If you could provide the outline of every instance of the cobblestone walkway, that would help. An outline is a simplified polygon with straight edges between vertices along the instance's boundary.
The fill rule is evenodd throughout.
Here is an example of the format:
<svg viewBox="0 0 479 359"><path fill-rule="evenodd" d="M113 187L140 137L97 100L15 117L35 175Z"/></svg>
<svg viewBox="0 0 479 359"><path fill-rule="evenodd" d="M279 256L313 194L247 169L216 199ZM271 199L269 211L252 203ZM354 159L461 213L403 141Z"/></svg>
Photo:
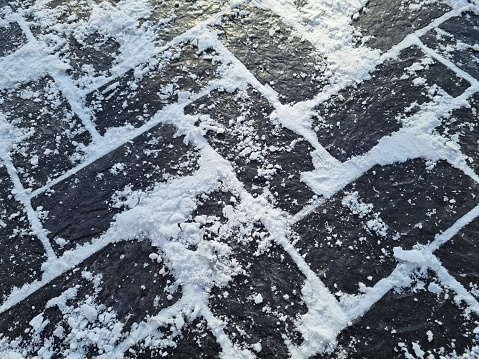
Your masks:
<svg viewBox="0 0 479 359"><path fill-rule="evenodd" d="M230 0L74 0L0 0L0 358L371 358L479 358L479 38L479 4L471 0Z"/></svg>

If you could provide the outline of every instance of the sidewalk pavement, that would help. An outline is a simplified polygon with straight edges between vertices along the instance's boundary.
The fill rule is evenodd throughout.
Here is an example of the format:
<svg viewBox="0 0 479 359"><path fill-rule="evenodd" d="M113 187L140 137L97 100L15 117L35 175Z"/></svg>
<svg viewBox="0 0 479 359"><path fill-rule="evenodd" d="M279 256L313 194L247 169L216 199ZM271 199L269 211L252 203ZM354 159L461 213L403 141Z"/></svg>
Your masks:
<svg viewBox="0 0 479 359"><path fill-rule="evenodd" d="M479 106L479 4L472 0L341 0L239 0L138 0L0 1L0 358L428 358L479 358L479 252L477 241L479 230L479 129L477 121Z"/></svg>

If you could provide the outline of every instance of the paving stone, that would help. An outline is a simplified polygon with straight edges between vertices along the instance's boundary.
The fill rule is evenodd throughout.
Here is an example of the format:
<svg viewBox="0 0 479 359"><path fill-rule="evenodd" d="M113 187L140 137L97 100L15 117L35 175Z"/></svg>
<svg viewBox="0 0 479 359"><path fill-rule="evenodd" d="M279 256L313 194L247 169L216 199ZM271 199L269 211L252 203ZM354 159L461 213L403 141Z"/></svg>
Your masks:
<svg viewBox="0 0 479 359"><path fill-rule="evenodd" d="M216 341L216 339L211 333L207 327L205 320L200 320L196 319L191 323L189 323L183 328L181 336L177 341L174 346L166 346L162 348L151 348L155 345L150 345L150 349L145 349L141 347L137 347L133 348L134 353L130 351L126 353L125 358L146 359L158 359L166 357L176 359L189 359L193 354L195 358L203 359L220 358L221 348Z"/></svg>
<svg viewBox="0 0 479 359"><path fill-rule="evenodd" d="M17 50L22 46L27 43L27 39L20 27L17 23L9 23L8 25L0 27L0 58L6 56L11 53ZM0 2L0 8L3 6Z"/></svg>
<svg viewBox="0 0 479 359"><path fill-rule="evenodd" d="M297 234L295 245L312 268L332 292L340 296L344 293L357 295L360 282L370 287L381 279L388 276L398 263L391 252L395 246L410 250L416 244L426 244L433 241L436 234L445 230L477 204L478 185L460 171L443 162L437 162L433 168L426 166L422 160L415 160L400 164L374 167L295 225L293 229Z"/></svg>
<svg viewBox="0 0 479 359"><path fill-rule="evenodd" d="M196 168L197 153L184 144L181 137L174 137L176 131L174 127L170 125L158 126L111 152L80 171L66 180L56 185L50 190L40 195L32 200L33 207L47 214L43 221L44 226L49 232L49 237L55 250L59 253L85 243L95 237L99 236L109 228L111 222L116 214L135 205L121 202L133 191L146 190L153 187L155 183L166 181L173 176L191 174Z"/></svg>
<svg viewBox="0 0 479 359"><path fill-rule="evenodd" d="M21 0L0 0L0 11L4 11L7 10L7 7L11 10L15 11L20 8L25 8L31 5L32 4L32 0L25 0L19 1Z"/></svg>
<svg viewBox="0 0 479 359"><path fill-rule="evenodd" d="M109 245L86 260L77 267L67 272L39 290L34 297L30 297L0 315L0 329L2 333L13 338L22 337L21 347L27 347L33 342L33 352L26 356L30 357L43 346L51 350L56 358L60 354L67 356L69 351L83 353L84 357L92 357L99 354L109 345L117 345L136 324L146 319L148 315L153 315L176 302L181 296L181 287L174 287L177 291L172 291L174 280L161 260L152 261L148 255L156 251L147 239L143 240L127 241ZM96 343L94 337L88 342L89 346L82 347L82 330L97 332L101 340ZM41 330L35 330L34 318L44 312L42 320L48 320ZM81 346L76 348L71 343L76 343Z"/></svg>
<svg viewBox="0 0 479 359"><path fill-rule="evenodd" d="M442 161L432 164L423 162L419 160L412 160L402 164L395 164L383 167L376 167L356 181L356 188L360 197L373 204L375 210L380 211L382 219L387 223L391 231L400 234L402 238L406 237L413 238L422 244L431 241L435 235L447 229L476 205L479 187L477 183L459 170ZM372 171L377 172L371 176Z"/></svg>
<svg viewBox="0 0 479 359"><path fill-rule="evenodd" d="M218 1L209 0L205 1L191 0L182 0L178 1L166 0L159 1L149 0L152 10L152 14L149 19L156 28L156 35L160 41L160 44L170 41L177 36L183 33L199 23L208 19L220 10L225 1L222 0Z"/></svg>
<svg viewBox="0 0 479 359"><path fill-rule="evenodd" d="M468 165L477 173L479 172L479 157L478 153L479 143L479 129L477 126L477 112L479 108L479 95L476 94L469 99L470 108L460 108L453 111L450 117L442 119L443 124L437 128L437 132L448 139L459 145L461 152L467 156Z"/></svg>
<svg viewBox="0 0 479 359"><path fill-rule="evenodd" d="M42 273L41 269L41 265L47 258L42 244L32 231L28 221L27 215L21 204L16 201L12 193L13 189L13 185L3 164L0 168L0 280L0 299L3 301L10 293L14 287L20 288L26 283L30 283L41 278Z"/></svg>
<svg viewBox="0 0 479 359"><path fill-rule="evenodd" d="M479 71L478 67L479 57L479 45L477 40L479 36L479 15L472 12L465 12L460 15L447 20L438 27L433 29L420 39L429 47L433 49L443 56L451 61L460 68L479 80Z"/></svg>
<svg viewBox="0 0 479 359"><path fill-rule="evenodd" d="M310 153L313 149L310 144L293 132L270 120L269 116L273 110L270 104L255 90L248 90L232 93L216 91L187 107L185 113L199 115L198 126L207 132L205 136L213 148L224 157L233 163L236 173L247 189L257 195L269 190L274 203L284 210L294 213L298 211L311 200L314 194L300 179L301 172L306 172L314 169ZM214 130L219 126L221 131Z"/></svg>
<svg viewBox="0 0 479 359"><path fill-rule="evenodd" d="M145 123L158 111L166 105L178 100L179 97L187 97L203 88L215 75L217 64L213 64L211 60L213 54L207 52L200 54L194 46L186 44L180 49L176 49L175 54L167 53L155 64L151 66L140 80L134 70L127 72L123 77L113 80L93 93L87 96L87 102L94 112L96 125L100 133L104 134L108 128L128 125L138 127Z"/></svg>
<svg viewBox="0 0 479 359"><path fill-rule="evenodd" d="M347 6L303 0L290 1L305 21L289 27L297 18L288 16L288 26L276 15L278 3L232 3L221 1L56 0L39 2L0 0L0 12L18 11L40 44L48 46L52 56L71 65L61 76L79 87L80 106L90 114L101 135L108 133L109 146L117 147L106 155L80 167L84 148L92 140L50 76L1 93L0 115L19 130L6 132L20 135L9 152L24 187L35 189L64 173L68 178L35 196L31 201L57 255L96 241L110 226L116 215L135 207L158 184L185 175L198 176L198 151L175 135L189 129L170 125L151 127L157 113L169 105L196 122L197 130L228 163L253 197L262 195L288 219L318 197L301 180L301 173L314 170L310 143L272 118L273 106L259 93L258 84L273 87L283 104L301 103L290 110L309 111L310 102L328 83L326 68L328 53L319 55L312 44L302 39L304 22L315 32L322 27L320 6L329 6L337 16L352 17L356 47L363 43L384 53L407 36L452 9L442 0L413 0L371 1L355 16ZM166 263L147 237L108 245L78 265L0 314L0 357L91 358L106 353L119 343L118 355L128 358L212 358L241 356L221 351L217 332L208 326L221 319L228 337L238 349L246 349L259 358L290 358L287 342L308 346L297 328L316 330L315 324L300 319L308 310L301 291L307 280L285 250L272 241L271 234L256 218L258 214L267 223L270 213L248 213L233 183L218 184L218 191L197 196L195 210L179 227L188 222L200 230L193 234L184 229L172 241L197 255L204 255L220 278L195 289L207 291L209 302L179 302L183 287L167 269L174 266L176 278L192 272L171 255ZM360 298L366 285L369 294L378 294L373 287L398 265L392 248L411 249L430 242L478 204L478 185L461 171L444 162L433 163L419 159L373 167L292 226L290 241L344 307ZM448 62L439 63L414 45L378 67L369 79L336 94L315 108L312 123L321 144L341 162L366 153L382 139L408 123L409 117L446 96L461 96L470 84L455 74ZM459 303L454 292L446 290L433 273L414 272L410 288L391 291L345 328L338 338L339 346L312 358L442 358L455 351L458 355L479 343L479 314ZM4 168L0 167L0 293L4 300L13 287L40 280L46 256L22 206L12 197L12 182ZM468 12L451 18L422 37L422 42L476 77L477 15ZM477 218L435 252L445 268L479 300L476 236L479 224ZM478 135L475 121L479 96L470 97L470 107L446 112L436 132L459 145L477 172ZM212 50L199 52L214 34L259 82L249 81L251 87L230 93L221 88L211 92L207 85L224 75L221 65L230 60ZM17 23L0 26L0 56L14 57L27 40ZM156 46L159 54L139 65L129 59L125 44ZM151 317L177 302L183 312L161 324ZM190 43L168 42L203 21L208 23L189 32ZM152 331L135 346L139 321ZM132 130L144 125L145 133L129 141ZM91 21L92 8L99 6L95 15L106 15L100 22ZM344 44L345 53L360 56L365 54ZM337 29L348 32L351 28L340 20ZM199 311L195 320L188 319L193 307ZM202 96L186 106L199 92ZM213 312L211 324L204 319ZM351 35L337 32L344 40Z"/></svg>
<svg viewBox="0 0 479 359"><path fill-rule="evenodd" d="M369 0L366 5L359 13L359 17L355 17L353 24L362 35L359 40L370 47L386 51L401 41L408 35L423 27L452 9L443 1L426 2L418 0L407 1L399 0L393 0L385 2L378 0Z"/></svg>
<svg viewBox="0 0 479 359"><path fill-rule="evenodd" d="M202 195L197 208L191 217L203 216L202 227L206 231L203 240L220 242L229 246L232 252L231 259L239 264L245 271L241 274L234 276L232 281L225 287L216 286L211 290L209 299L210 307L215 315L227 323L226 332L236 344L256 352L255 344L260 343L261 350L256 353L258 358L289 358L284 335L298 345L301 340L301 334L295 330L295 319L308 310L301 298L301 289L306 278L283 249L269 242L265 242L269 234L261 223L249 223L239 226L228 222L225 212L237 207L238 203L231 192L221 190L217 192Z"/></svg>
<svg viewBox="0 0 479 359"><path fill-rule="evenodd" d="M91 137L83 126L79 118L74 114L66 100L61 94L61 90L50 77L46 77L39 81L23 85L12 91L0 91L2 98L0 109L6 116L6 120L22 132L22 136L13 145L10 154L20 177L25 187L36 188L40 187L73 167L82 160L83 156L82 148L90 143Z"/></svg>
<svg viewBox="0 0 479 359"><path fill-rule="evenodd" d="M214 25L214 29L220 31L219 38L230 50L254 75L263 85L269 85L278 92L280 100L284 103L303 101L314 97L327 82L324 75L325 63L312 44L296 35L282 23L278 16L269 11L251 7L247 7L243 9L237 9L227 15L223 16L220 25Z"/></svg>
<svg viewBox="0 0 479 359"><path fill-rule="evenodd" d="M378 67L372 74L370 79L354 87L350 87L340 92L317 108L317 115L313 120L313 125L320 142L330 153L341 161L345 161L351 157L364 154L377 144L381 138L390 134L400 129L402 120L418 111L420 105L436 101L435 97L440 96L442 89L452 96L458 96L469 86L468 82L458 77L444 65L434 60L416 47L411 47L403 51L397 59L387 61Z"/></svg>
<svg viewBox="0 0 479 359"><path fill-rule="evenodd" d="M247 272L236 276L226 288L213 288L210 297L210 307L214 314L227 322L226 332L235 343L242 347L246 347L255 352L259 342L261 350L255 354L259 358L290 358L289 352L285 343L286 338L298 345L302 339L301 334L295 330L295 321L300 315L305 313L307 309L301 297L301 289L305 278L284 250L273 245L265 253L255 256L251 256L259 249L257 244L265 230L258 226L249 243L237 242L232 238L228 243L233 249L233 256Z"/></svg>
<svg viewBox="0 0 479 359"><path fill-rule="evenodd" d="M108 76L120 49L120 44L110 35L103 33L101 27L91 26L88 22L92 12L92 6L96 1L79 0L74 3L66 0L56 0L46 3L40 14L32 13L32 33L50 47L65 62L71 67L66 71L75 81L85 75L88 79L79 82L79 85L88 85L92 76ZM48 22L44 21L45 12L49 12Z"/></svg>
<svg viewBox="0 0 479 359"><path fill-rule="evenodd" d="M479 233L479 219L476 218L449 241L439 248L435 253L449 273L454 276L456 280L462 284L472 295L479 299L479 264L477 260L479 253L477 233Z"/></svg>
<svg viewBox="0 0 479 359"><path fill-rule="evenodd" d="M64 58L71 64L71 70L67 71L75 79L81 76L82 73L95 76L100 75L108 76L110 74L110 70L119 51L120 46L114 39L102 36L97 33L95 33L80 42L72 37L62 50Z"/></svg>
<svg viewBox="0 0 479 359"><path fill-rule="evenodd" d="M445 358L447 354L453 354L462 355L476 335L472 332L479 325L478 316L468 313L462 303L460 309L453 300L454 293L445 291L437 280L431 278L427 280L420 280L415 283L413 288L400 292L390 291L361 318L343 331L338 338L339 346L335 353L323 356L319 355L314 359L331 358L349 358L353 359L366 358ZM438 294L428 291L430 285L443 291Z"/></svg>

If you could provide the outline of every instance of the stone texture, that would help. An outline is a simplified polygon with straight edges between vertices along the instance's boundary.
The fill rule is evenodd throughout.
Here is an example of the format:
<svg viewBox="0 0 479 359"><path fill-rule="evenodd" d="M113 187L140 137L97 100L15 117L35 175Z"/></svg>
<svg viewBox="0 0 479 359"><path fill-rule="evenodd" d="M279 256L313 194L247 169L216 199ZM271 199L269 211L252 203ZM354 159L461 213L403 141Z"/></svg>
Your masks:
<svg viewBox="0 0 479 359"><path fill-rule="evenodd" d="M198 53L196 48L186 43L181 49L177 49L173 58L170 54L164 54L153 67L146 68L146 73L138 76L132 69L122 77L114 80L87 96L87 102L94 112L94 120L98 130L102 135L110 128L128 125L138 127L147 122L158 111L168 104L178 100L178 98L187 98L205 86L214 76L216 66L211 63L211 54L205 53ZM146 103L145 98L149 99Z"/></svg>
<svg viewBox="0 0 479 359"><path fill-rule="evenodd" d="M426 3L417 0L409 1L394 0L385 2L378 0L372 0L367 2L366 6L361 10L354 22L355 27L360 31L362 36L360 41L371 47L386 51L396 44L403 40L406 36L425 26L451 9L446 3L441 1L430 3Z"/></svg>
<svg viewBox="0 0 479 359"><path fill-rule="evenodd" d="M10 154L25 188L38 188L67 171L79 163L83 157L83 148L90 143L91 138L78 117L71 109L69 104L63 96L59 87L51 77L46 77L39 81L23 85L12 91L1 91L2 101L0 105L0 110L6 115L6 120L20 131L19 139L12 146Z"/></svg>
<svg viewBox="0 0 479 359"><path fill-rule="evenodd" d="M241 92L231 94L225 91L212 93L208 98L196 102L186 108L184 113L198 116L197 126L204 129L205 135L212 147L225 158L231 161L240 180L244 183L245 187L255 195L265 193L271 197L271 201L282 209L294 213L298 211L311 200L314 194L305 183L300 180L301 172L306 172L314 169L310 153L313 149L306 141L294 133L271 120L270 115L273 109L269 103L256 90L248 89Z"/></svg>
<svg viewBox="0 0 479 359"><path fill-rule="evenodd" d="M445 230L477 204L477 197L478 186L471 179L449 165L440 161L432 168L428 168L423 161L415 160L402 164L396 164L382 167L377 166L349 185L341 192L320 206L312 213L294 225L294 229L297 235L295 244L311 267L321 278L331 291L341 297L342 293L358 294L360 283L370 286L389 275L398 263L391 252L395 246L411 250L416 243L424 245L433 241L436 234Z"/></svg>
<svg viewBox="0 0 479 359"><path fill-rule="evenodd" d="M412 115L418 111L421 105L438 101L437 96L441 96L442 89L452 96L458 96L469 86L468 82L456 76L453 72L424 53L418 47L411 47L403 51L397 59L387 61L380 65L371 75L371 79L363 82L356 87L350 87L340 92L328 101L317 107L317 115L313 120L313 125L319 141L330 153L341 161L345 161L351 157L363 154L372 148L382 138L400 129L405 118ZM432 86L433 90L428 89Z"/></svg>
<svg viewBox="0 0 479 359"><path fill-rule="evenodd" d="M451 18L429 32L420 39L429 47L433 49L460 68L476 78L479 78L479 71L477 66L479 59L479 46L476 41L479 35L479 15L472 12L465 12L459 16Z"/></svg>
<svg viewBox="0 0 479 359"><path fill-rule="evenodd" d="M11 53L18 49L27 42L26 37L20 27L17 23L9 23L8 25L0 27L0 58L6 56ZM0 2L0 6L2 5Z"/></svg>
<svg viewBox="0 0 479 359"><path fill-rule="evenodd" d="M443 290L440 294L430 292L427 288L432 284L440 286L434 278L427 280L421 279L414 284L413 288L398 292L390 291L362 317L341 333L338 339L340 344L336 352L331 355L325 356L317 355L315 359L335 357L359 358L380 357L404 358L422 356L443 357L453 354L462 355L468 347L471 339L475 337L473 330L479 324L478 319L476 315L469 316L463 306L458 307L451 297L452 293Z"/></svg>
<svg viewBox="0 0 479 359"><path fill-rule="evenodd" d="M191 173L195 168L196 155L183 142L181 137L174 138L175 129L170 125L159 126L127 143L94 162L66 180L54 186L48 191L33 199L32 204L37 210L47 213L43 221L45 227L49 232L49 236L55 249L60 253L89 241L93 238L98 237L108 229L115 215L137 204L122 201L133 191L143 191L159 182L165 181L173 176Z"/></svg>
<svg viewBox="0 0 479 359"><path fill-rule="evenodd" d="M479 267L476 259L479 252L477 236L479 222L476 218L449 241L441 247L435 253L436 255L451 275L475 296L479 300Z"/></svg>
<svg viewBox="0 0 479 359"><path fill-rule="evenodd" d="M33 352L26 351L28 357L33 357L34 351L45 345L46 338L54 338L54 342L47 344L55 358L59 358L70 353L78 353L84 357L91 357L108 351L107 346L118 344L135 325L147 317L175 303L181 297L181 287L174 290L171 285L175 280L165 269L163 259L152 261L148 254L156 252L147 239L108 245L72 270L68 271L40 289L35 296L28 298L0 315L0 331L11 338L21 338L20 346L26 349L33 343ZM97 341L92 338L88 346L81 346L81 331L93 329L110 332L111 342ZM38 330L34 320L40 315L44 322L43 329ZM114 318L113 322L107 318Z"/></svg>
<svg viewBox="0 0 479 359"><path fill-rule="evenodd" d="M269 85L278 92L280 101L284 103L298 102L315 96L326 82L324 74L324 63L321 57L309 42L294 35L291 30L283 24L276 15L261 9L246 8L236 10L226 15L222 19L221 24L213 27L221 32L220 38L230 50L255 76L264 85Z"/></svg>
<svg viewBox="0 0 479 359"><path fill-rule="evenodd" d="M42 272L41 268L42 264L47 258L41 241L36 237L31 228L29 223L27 214L22 206L15 198L13 184L5 168L1 165L0 170L0 248L3 248L0 252L0 298L4 299L15 287L20 288L26 283L30 283L41 278Z"/></svg>

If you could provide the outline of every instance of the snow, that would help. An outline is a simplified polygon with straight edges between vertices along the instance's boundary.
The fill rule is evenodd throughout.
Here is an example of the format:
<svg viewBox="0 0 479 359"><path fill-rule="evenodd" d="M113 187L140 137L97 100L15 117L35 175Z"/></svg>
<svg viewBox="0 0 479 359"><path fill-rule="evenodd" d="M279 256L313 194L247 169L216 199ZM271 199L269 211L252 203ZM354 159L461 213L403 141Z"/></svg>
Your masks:
<svg viewBox="0 0 479 359"><path fill-rule="evenodd" d="M474 208L424 248L412 249L394 247L393 255L399 263L391 274L371 287L359 282L360 296L338 301L317 276L289 240L289 226L299 219L273 206L264 194L254 198L237 178L231 164L214 151L205 139L208 132L225 133L225 128L206 119L200 128L195 127L196 118L183 114L187 105L218 88L232 91L252 85L275 107L269 118L305 138L313 147L314 170L301 175L302 180L312 188L318 199L297 216L304 216L377 164L384 165L420 158L430 161L446 160L477 181L477 177L467 163L458 143L432 134L442 114L464 105L472 94L479 90L479 82L450 61L422 44L419 38L427 29L420 29L384 55L365 46L355 46L351 18L355 20L366 1L308 1L299 9L290 1L253 1L253 5L270 10L280 16L282 21L327 56L329 84L312 99L291 105L281 103L272 87L261 83L218 39L216 34L207 25L219 20L217 15L196 26L166 45L158 46L144 21L152 13L147 0L124 0L115 5L105 2L91 5L91 16L72 32L79 41L93 31L113 36L121 46L110 75L86 74L75 82L64 75L71 66L54 55L45 41L37 39L27 30L28 42L16 51L0 60L0 89L12 89L21 84L51 75L93 139L85 150L85 157L80 164L35 191L24 187L8 155L13 143L21 141L23 135L0 114L0 155L15 186L13 194L26 210L32 229L42 242L48 257L44 265L42 279L13 290L0 309L3 313L110 244L137 238L140 233L147 233L156 252L149 254L151 261L163 261L182 291L180 300L140 323L137 328L125 333L115 314L96 301L96 295L75 304L69 302L77 296L76 290L69 290L48 302L44 309L56 306L67 317L68 327L57 327L53 334L69 345L64 357L73 359L85 355L88 346L97 347L102 358L120 358L127 350L167 325L175 328L169 339L173 342L185 326L197 318L203 318L221 348L223 358L253 358L263 350L260 342L253 344L250 350L234 343L225 330L227 323L214 315L209 307L208 296L213 287L226 288L234 277L244 272L244 268L231 258L232 250L226 243L204 240L204 225L211 220L205 216L196 216L193 223L189 220L198 205L198 197L224 188L234 194L221 212L227 224L216 221L209 230L225 237L250 223L261 221L271 236L262 243L262 248L267 248L267 241L273 241L283 248L306 278L301 291L308 312L298 317L295 324L305 341L298 345L287 341L292 358L303 358L334 349L338 334L367 311L391 289L409 286L412 270L425 265L436 272L442 284L430 283L426 289L439 296L445 287L451 288L478 314L479 303L434 259L433 252L479 215L479 207ZM116 194L114 208L128 208L118 215L108 231L92 242L56 255L36 211L31 207L30 199L68 178L114 149L159 124L172 124L199 153L199 166L193 174L159 183L146 194L126 188ZM458 98L444 97L407 119L400 130L382 138L375 147L363 155L339 162L319 142L311 127L313 108L344 88L368 79L370 71L386 59L395 57L400 49L413 44L419 46L428 54L471 83L471 88ZM216 51L221 75L198 94L188 90L178 92L175 101L161 110L143 127L111 129L102 136L97 132L91 114L82 107L85 95L132 69L136 80L142 79L149 71L145 63L161 53L166 58L173 57L165 50L189 40L196 40L200 51L211 48ZM341 204L360 218L365 218L369 230L384 238L388 235L388 227L373 206L355 192L344 194ZM55 16L55 10L43 8L49 1L37 2L32 10L38 21L46 26ZM39 313L29 323L35 333L41 333L49 320ZM24 358L11 341L0 354L11 359ZM260 157L253 146L246 146L239 155L253 161ZM416 341L411 343L416 358L427 358L426 353ZM453 11L431 24L429 29L462 10L458 5ZM258 175L269 179L279 168L259 170ZM7 15L8 21L17 21L28 28L23 15ZM160 97L169 98L174 88L165 86ZM266 301L260 292L251 299L259 305ZM110 171L120 174L125 166L117 162ZM417 78L412 82L417 86L428 86L424 78ZM85 272L85 277L97 286L99 279ZM34 167L40 164L36 154L28 160ZM55 238L59 247L68 244L64 238ZM52 350L48 343L43 343L46 357ZM424 64L416 64L410 71L410 76ZM105 92L114 90L120 83L115 81ZM224 10L237 7L239 3L231 2ZM435 340L430 330L426 335L429 342ZM234 120L240 123L245 119L240 116ZM275 37L276 29L271 29L270 35Z"/></svg>
<svg viewBox="0 0 479 359"><path fill-rule="evenodd" d="M393 251L395 256L398 260L410 263L419 265L424 264L426 263L426 259L422 253L420 251L416 250L405 250L400 247L394 247Z"/></svg>

